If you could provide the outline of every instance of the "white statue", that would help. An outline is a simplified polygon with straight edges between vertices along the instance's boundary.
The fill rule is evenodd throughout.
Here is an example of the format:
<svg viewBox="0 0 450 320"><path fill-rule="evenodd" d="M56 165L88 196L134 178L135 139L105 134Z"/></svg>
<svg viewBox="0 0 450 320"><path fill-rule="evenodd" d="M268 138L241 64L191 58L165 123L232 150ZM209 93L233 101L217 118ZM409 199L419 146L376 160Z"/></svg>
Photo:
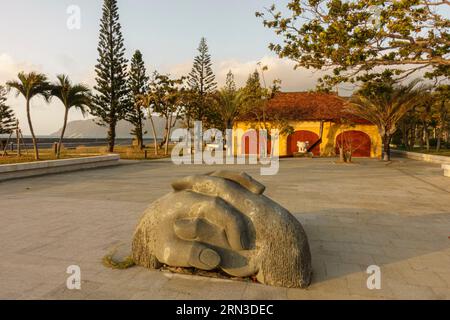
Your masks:
<svg viewBox="0 0 450 320"><path fill-rule="evenodd" d="M307 148L309 144L309 142L308 141L304 142L302 141L298 141L297 144L298 149L298 153L304 153L304 154L308 152Z"/></svg>

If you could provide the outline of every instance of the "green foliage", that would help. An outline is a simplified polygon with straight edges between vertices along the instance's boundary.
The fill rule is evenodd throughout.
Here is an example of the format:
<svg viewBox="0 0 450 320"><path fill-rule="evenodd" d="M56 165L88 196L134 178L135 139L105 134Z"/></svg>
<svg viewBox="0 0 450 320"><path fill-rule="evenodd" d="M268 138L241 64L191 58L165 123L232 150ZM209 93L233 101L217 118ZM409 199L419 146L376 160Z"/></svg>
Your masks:
<svg viewBox="0 0 450 320"><path fill-rule="evenodd" d="M352 113L377 125L380 131L381 136L392 136L397 129L397 123L404 117L406 113L414 107L420 105L425 97L427 88L423 86L418 86L418 80L414 80L407 85L399 85L387 82L366 82L361 89L353 96L349 105L349 109Z"/></svg>
<svg viewBox="0 0 450 320"><path fill-rule="evenodd" d="M165 153L167 154L169 149L168 142L170 138L171 131L180 117L182 110L183 99L185 94L183 86L185 78L173 79L168 75L159 74L159 73L155 71L149 86L148 94L144 96L141 96L141 101L155 112L165 119L165 129L164 138L161 144L161 148L165 143Z"/></svg>
<svg viewBox="0 0 450 320"><path fill-rule="evenodd" d="M294 132L293 127L289 125L288 120L274 110L268 112L267 108L269 100L279 91L281 80L274 80L270 88L261 85L261 75L264 77L264 72L268 70L268 66L263 66L261 69L261 74L256 69L248 78L245 86L242 90L242 109L241 114L244 114L244 119L249 121L253 125L255 129L262 129L267 130L270 136L271 129L278 129L280 134L288 135Z"/></svg>
<svg viewBox="0 0 450 320"><path fill-rule="evenodd" d="M390 144L393 136L397 130L399 121L411 110L415 107L421 105L426 97L427 88L423 86L418 86L418 79L406 85L398 85L391 81L380 81L366 82L363 86L352 98L348 105L348 110L355 115L368 121L376 125L383 140L384 148L385 160L390 160Z"/></svg>
<svg viewBox="0 0 450 320"><path fill-rule="evenodd" d="M215 80L215 76L212 70L212 64L207 43L205 38L201 38L201 40L198 49L199 54L194 58L194 62L192 70L188 78L188 83L191 89L195 90L201 95L209 94L215 91L217 87Z"/></svg>
<svg viewBox="0 0 450 320"><path fill-rule="evenodd" d="M262 18L264 26L273 30L283 39L278 43L270 43L269 48L283 58L289 58L296 62L296 67L301 67L334 71L322 77L318 87L328 89L341 82L371 81L382 73L378 67L385 67L398 81L421 69L427 70L427 77L448 77L450 70L449 52L450 44L450 19L442 13L450 7L449 1L410 0L394 1L366 0L345 1L339 0L290 0L285 10L278 10L274 4L265 13L257 12L256 16Z"/></svg>
<svg viewBox="0 0 450 320"><path fill-rule="evenodd" d="M15 127L16 120L13 112L10 107L6 104L7 98L7 91L5 87L0 85L0 134L10 134Z"/></svg>
<svg viewBox="0 0 450 320"><path fill-rule="evenodd" d="M167 117L171 114L177 113L180 109L181 95L183 90L182 86L184 78L177 79L173 79L168 75L159 74L159 73L155 71L149 85L149 92L151 99L151 104L153 108L154 112L159 113L162 117Z"/></svg>
<svg viewBox="0 0 450 320"><path fill-rule="evenodd" d="M81 84L73 84L67 75L57 75L57 81L51 87L50 92L50 96L59 99L67 110L75 108L81 111L84 116L86 114L91 103L91 94L90 90L87 85Z"/></svg>
<svg viewBox="0 0 450 320"><path fill-rule="evenodd" d="M104 257L103 256L102 262L105 267L113 269L122 270L130 268L134 266L135 266L135 262L133 260L131 256L129 256L123 259L123 261L118 261L114 259L114 253L110 254L109 254Z"/></svg>
<svg viewBox="0 0 450 320"><path fill-rule="evenodd" d="M18 75L18 81L11 81L7 82L7 88L16 90L16 96L23 95L26 101L26 105L27 117L29 128L32 136L33 144L35 152L35 160L39 160L39 152L36 138L31 118L30 105L32 98L39 96L43 97L48 102L50 98L50 92L51 86L48 81L46 76L43 74L32 72L28 73L20 72Z"/></svg>
<svg viewBox="0 0 450 320"><path fill-rule="evenodd" d="M427 151L430 151L430 147L436 147L437 153L441 147L446 145L444 139L448 140L448 134L450 131L450 85L440 85L434 88L432 92L424 92L420 103L409 111L403 118L400 123L400 130L395 137L395 143L409 150L413 150L415 146L418 142L421 147L425 147Z"/></svg>
<svg viewBox="0 0 450 320"><path fill-rule="evenodd" d="M67 75L58 75L57 77L58 81L51 86L50 93L50 97L55 97L60 100L65 108L64 122L63 125L57 151L57 156L59 159L61 151L61 147L67 125L69 109L75 108L81 111L84 116L86 114L88 109L91 104L91 94L90 90L86 85L82 84L72 84L72 83Z"/></svg>
<svg viewBox="0 0 450 320"><path fill-rule="evenodd" d="M115 137L116 135L115 130L118 121L124 119L130 109L132 104L129 98L129 89L127 81L127 60L125 57L125 51L124 42L119 21L119 15L118 11L117 0L104 0L103 9L103 14L101 19L98 49L99 58L98 63L95 68L97 85L94 88L97 92L93 99L93 103L91 107L91 113L98 118L98 124L109 127L108 136L108 141L110 152L114 151Z"/></svg>
<svg viewBox="0 0 450 320"><path fill-rule="evenodd" d="M245 86L242 90L244 108L246 114L249 115L256 121L265 129L267 125L266 121L268 120L266 110L268 100L270 100L276 92L277 88L276 81L271 89L266 88L261 85L261 77L259 72L256 69L248 78ZM264 66L263 71L268 70Z"/></svg>
<svg viewBox="0 0 450 320"><path fill-rule="evenodd" d="M233 74L230 70L226 78L226 83L224 87L219 90L216 94L215 105L215 111L218 116L219 123L217 127L223 130L228 129L232 129L235 121L240 114L242 114L244 101L243 96L243 89L237 90Z"/></svg>
<svg viewBox="0 0 450 320"><path fill-rule="evenodd" d="M21 95L28 101L37 96L42 96L47 102L51 96L49 91L51 87L49 83L46 75L33 72L28 73L20 72L18 76L19 81L11 81L7 82L7 87L11 89L15 89L17 96Z"/></svg>
<svg viewBox="0 0 450 320"><path fill-rule="evenodd" d="M148 84L149 78L145 66L142 54L138 49L132 57L129 75L130 100L133 102L133 106L126 115L125 119L129 122L134 125L134 127L131 134L135 136L138 142L139 147L143 148L143 136L145 133L143 129L143 122L145 119L144 106L140 101L140 96L145 95L148 89Z"/></svg>
<svg viewBox="0 0 450 320"><path fill-rule="evenodd" d="M205 38L202 37L198 48L198 54L194 59L193 67L188 77L187 81L191 94L190 93L191 103L188 105L193 109L188 112L193 115L194 120L201 120L207 124L209 119L212 117L211 111L212 99L212 95L217 88L217 84L215 81L215 76L212 70L212 64L207 43Z"/></svg>

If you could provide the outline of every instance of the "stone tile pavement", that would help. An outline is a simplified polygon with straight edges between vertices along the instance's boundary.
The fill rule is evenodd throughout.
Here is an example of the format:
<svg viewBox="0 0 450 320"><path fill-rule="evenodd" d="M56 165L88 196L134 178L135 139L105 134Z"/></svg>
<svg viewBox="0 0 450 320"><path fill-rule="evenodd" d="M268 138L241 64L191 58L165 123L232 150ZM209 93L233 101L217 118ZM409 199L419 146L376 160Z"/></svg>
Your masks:
<svg viewBox="0 0 450 320"><path fill-rule="evenodd" d="M102 266L101 259L115 245L129 240L136 224L147 205L170 190L170 182L176 178L195 173L209 172L216 168L201 166L174 166L169 161L127 162L117 167L38 177L0 183L0 299L285 299L450 299L450 179L443 176L439 166L405 159L398 159L388 165L376 160L358 159L351 165L334 164L332 159L282 159L279 175L260 177L258 166L233 166L228 169L247 171L267 186L266 194L290 210L303 224L309 237L313 259L314 278L311 287L306 290L269 287L252 283L156 272L137 267L126 270L111 270ZM71 265L81 266L82 289L73 291L66 289L67 269ZM382 290L367 290L367 267L374 264L381 267Z"/></svg>

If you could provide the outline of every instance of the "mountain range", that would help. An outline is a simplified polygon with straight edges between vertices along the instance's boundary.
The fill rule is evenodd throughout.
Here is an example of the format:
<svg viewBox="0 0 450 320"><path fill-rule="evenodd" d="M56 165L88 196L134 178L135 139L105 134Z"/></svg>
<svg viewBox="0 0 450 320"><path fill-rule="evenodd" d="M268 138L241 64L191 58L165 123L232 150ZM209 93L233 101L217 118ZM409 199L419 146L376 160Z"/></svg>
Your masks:
<svg viewBox="0 0 450 320"><path fill-rule="evenodd" d="M68 122L65 134L65 138L77 139L88 138L105 138L107 134L108 129L109 128L97 125L92 118L88 120L80 120ZM133 138L130 132L131 132L134 126L127 121L123 120L118 122L116 129L116 138L123 139ZM153 117L153 119L158 139L162 139L164 134L165 120L160 117ZM153 139L153 133L150 120L146 119L144 123L144 132L146 131L144 138L149 139ZM53 133L52 132L51 137L59 137L63 128ZM181 127L181 122L178 121L174 129Z"/></svg>

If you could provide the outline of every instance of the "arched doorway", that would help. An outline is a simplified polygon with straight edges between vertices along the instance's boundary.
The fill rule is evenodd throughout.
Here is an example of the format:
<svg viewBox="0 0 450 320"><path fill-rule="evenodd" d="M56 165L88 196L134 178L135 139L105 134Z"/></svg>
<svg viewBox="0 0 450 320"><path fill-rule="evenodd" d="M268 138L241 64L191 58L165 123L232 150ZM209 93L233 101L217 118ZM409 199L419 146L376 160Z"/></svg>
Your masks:
<svg viewBox="0 0 450 320"><path fill-rule="evenodd" d="M262 150L260 150L261 148L259 133L259 131L253 130L248 130L242 137L241 151L241 155L256 155L254 154L260 155ZM266 137L268 138L263 138L263 140L261 140L261 143L265 143L267 146L267 154L270 155L271 153L271 142L270 137Z"/></svg>
<svg viewBox="0 0 450 320"><path fill-rule="evenodd" d="M288 136L287 147L287 153L288 155L292 155L296 152L298 151L297 142L308 142L310 146L311 146L316 143L315 147L311 150L310 150L313 154L315 156L320 156L320 143L316 142L320 140L319 136L315 133L310 131L304 130L299 130Z"/></svg>
<svg viewBox="0 0 450 320"><path fill-rule="evenodd" d="M341 145L343 145L345 151L352 151L352 157L370 157L371 153L371 140L368 134L361 131L351 130L353 131L346 131L340 134L336 138L336 154L339 154L339 150Z"/></svg>

